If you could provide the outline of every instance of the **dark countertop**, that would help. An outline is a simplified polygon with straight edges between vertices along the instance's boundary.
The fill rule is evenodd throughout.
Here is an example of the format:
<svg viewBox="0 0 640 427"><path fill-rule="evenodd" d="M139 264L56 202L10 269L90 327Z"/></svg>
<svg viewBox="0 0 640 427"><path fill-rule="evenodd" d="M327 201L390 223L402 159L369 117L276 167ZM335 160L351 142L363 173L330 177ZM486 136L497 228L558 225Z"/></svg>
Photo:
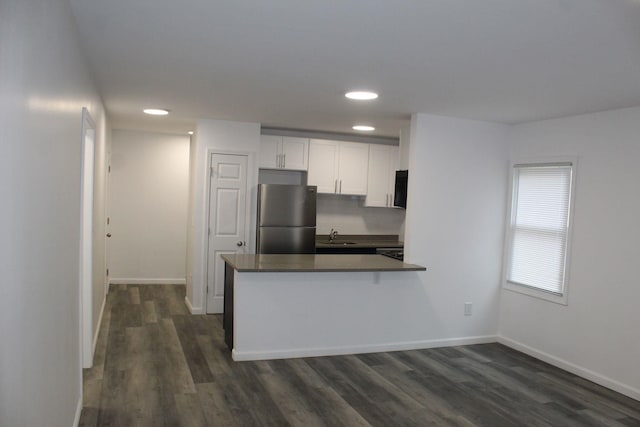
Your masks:
<svg viewBox="0 0 640 427"><path fill-rule="evenodd" d="M329 243L329 235L316 235L316 248L324 248L347 247L356 249L361 248L403 248L403 242L398 240L398 235L344 235L338 234L335 243ZM346 244L345 242L351 242Z"/></svg>
<svg viewBox="0 0 640 427"><path fill-rule="evenodd" d="M380 255L338 255L326 254L322 255L304 254L230 254L221 256L229 265L239 272L372 272L395 271L425 271L427 268L417 265L404 263L401 261Z"/></svg>

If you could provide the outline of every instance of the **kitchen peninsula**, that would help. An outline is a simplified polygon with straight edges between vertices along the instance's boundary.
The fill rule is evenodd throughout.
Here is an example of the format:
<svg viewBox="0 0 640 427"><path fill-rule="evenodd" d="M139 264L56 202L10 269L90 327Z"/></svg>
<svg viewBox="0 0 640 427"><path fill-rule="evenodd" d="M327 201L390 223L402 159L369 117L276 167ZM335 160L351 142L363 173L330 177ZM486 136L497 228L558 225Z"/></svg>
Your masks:
<svg viewBox="0 0 640 427"><path fill-rule="evenodd" d="M417 329L411 313L419 309L425 293L418 274L427 268L378 255L221 255L225 263L225 292L224 315L225 341L232 350L232 358L238 361L346 354L419 348Z"/></svg>

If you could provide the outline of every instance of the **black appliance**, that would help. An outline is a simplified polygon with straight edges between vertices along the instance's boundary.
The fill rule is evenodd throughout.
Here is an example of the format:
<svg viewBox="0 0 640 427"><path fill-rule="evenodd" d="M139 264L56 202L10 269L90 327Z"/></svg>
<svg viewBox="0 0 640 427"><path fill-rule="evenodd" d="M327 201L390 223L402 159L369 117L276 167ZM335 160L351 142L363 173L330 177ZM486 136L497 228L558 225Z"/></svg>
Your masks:
<svg viewBox="0 0 640 427"><path fill-rule="evenodd" d="M403 248L378 248L375 253L382 255L402 261L403 261Z"/></svg>
<svg viewBox="0 0 640 427"><path fill-rule="evenodd" d="M394 202L394 206L399 207L406 209L407 203L407 196L408 174L408 170L397 170L395 174Z"/></svg>

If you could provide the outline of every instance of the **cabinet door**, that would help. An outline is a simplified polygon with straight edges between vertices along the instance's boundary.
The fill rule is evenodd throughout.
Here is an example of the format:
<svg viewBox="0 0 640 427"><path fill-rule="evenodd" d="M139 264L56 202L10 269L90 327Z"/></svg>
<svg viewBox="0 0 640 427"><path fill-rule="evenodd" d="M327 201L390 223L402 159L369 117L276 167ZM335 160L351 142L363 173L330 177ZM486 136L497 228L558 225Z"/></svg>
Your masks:
<svg viewBox="0 0 640 427"><path fill-rule="evenodd" d="M275 169L280 167L280 148L282 144L282 136L266 135L261 135L260 143L259 164L259 168L266 168Z"/></svg>
<svg viewBox="0 0 640 427"><path fill-rule="evenodd" d="M365 201L365 206L374 207L393 207L393 198L395 175L395 171L398 166L398 147L392 146L371 144L369 150L369 161L368 180L367 195Z"/></svg>
<svg viewBox="0 0 640 427"><path fill-rule="evenodd" d="M336 193L337 187L337 174L338 156L339 148L338 143L334 141L318 140L311 139L309 143L308 183L308 185L316 185L319 193Z"/></svg>
<svg viewBox="0 0 640 427"><path fill-rule="evenodd" d="M281 152L282 156L282 166L284 169L297 170L308 170L308 164L309 139L296 137L282 137L282 148Z"/></svg>
<svg viewBox="0 0 640 427"><path fill-rule="evenodd" d="M368 166L369 152L369 145L361 143L340 142L339 149L338 186L338 193L348 195L366 195L367 191Z"/></svg>

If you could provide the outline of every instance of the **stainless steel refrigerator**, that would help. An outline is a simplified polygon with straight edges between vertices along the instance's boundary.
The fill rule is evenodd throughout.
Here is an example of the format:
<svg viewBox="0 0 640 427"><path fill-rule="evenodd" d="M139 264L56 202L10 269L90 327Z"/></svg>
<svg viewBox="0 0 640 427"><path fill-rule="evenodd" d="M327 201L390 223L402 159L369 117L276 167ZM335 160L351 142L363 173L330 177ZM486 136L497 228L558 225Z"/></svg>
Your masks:
<svg viewBox="0 0 640 427"><path fill-rule="evenodd" d="M256 252L260 254L302 254L315 253L316 217L316 206L317 186L284 185L274 184L260 184L258 188L257 235Z"/></svg>

